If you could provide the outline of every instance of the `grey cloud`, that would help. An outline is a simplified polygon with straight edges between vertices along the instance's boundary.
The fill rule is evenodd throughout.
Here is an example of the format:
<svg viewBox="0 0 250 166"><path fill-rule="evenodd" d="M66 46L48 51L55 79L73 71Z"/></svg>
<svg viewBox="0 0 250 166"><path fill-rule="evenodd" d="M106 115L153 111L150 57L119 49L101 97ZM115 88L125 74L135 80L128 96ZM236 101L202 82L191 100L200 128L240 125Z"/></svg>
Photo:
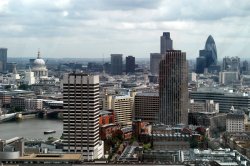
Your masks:
<svg viewBox="0 0 250 166"><path fill-rule="evenodd" d="M9 41L13 38L30 43L31 38L51 43L56 38L65 41L65 47L67 43L73 48L73 43L79 45L96 45L97 49L92 50L94 55L95 50L100 51L106 47L110 48L114 45L122 51L130 51L126 48L136 48L132 44L141 46L137 52L142 55L146 52L140 48L146 48L147 50L158 51L159 37L163 31L171 31L171 34L182 37L173 38L179 49L187 49L189 53L196 54L198 49L191 45L196 45L201 36L205 36L204 41L208 34L215 34L215 40L221 41L222 38L226 42L233 38L249 38L250 2L243 0L234 1L230 0L223 1L213 0L208 1L202 0L164 0L160 1L152 0L54 0L29 1L23 0L10 0L6 10L0 12L0 20L3 24L0 25L0 43L3 42L3 38ZM105 42L105 47L101 45Z"/></svg>
<svg viewBox="0 0 250 166"><path fill-rule="evenodd" d="M163 21L163 20L167 21L179 19L177 20L189 20L206 21L219 20L225 18L238 16L236 17L242 17L247 16L250 14L250 10L247 9L250 8L250 1L241 0L235 1L231 0L221 1L215 1L199 0L201 1L190 0L176 1L166 0L162 6L166 6L162 8L162 15L161 15L156 19L159 21ZM172 5L167 5L170 4Z"/></svg>
<svg viewBox="0 0 250 166"><path fill-rule="evenodd" d="M100 10L126 10L145 9L149 9L158 8L160 5L162 1L163 0L90 0L92 1L86 0L73 0L72 3L74 5L70 6L73 7L75 9L87 9L87 10L91 9Z"/></svg>

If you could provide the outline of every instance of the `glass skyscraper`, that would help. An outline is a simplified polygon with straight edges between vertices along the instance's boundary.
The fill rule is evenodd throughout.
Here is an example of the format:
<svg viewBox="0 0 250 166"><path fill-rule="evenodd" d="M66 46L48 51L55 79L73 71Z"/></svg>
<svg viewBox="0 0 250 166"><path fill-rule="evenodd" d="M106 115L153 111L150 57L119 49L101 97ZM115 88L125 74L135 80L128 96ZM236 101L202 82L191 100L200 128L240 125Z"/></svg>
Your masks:
<svg viewBox="0 0 250 166"><path fill-rule="evenodd" d="M6 72L7 66L7 48L0 48L0 72Z"/></svg>

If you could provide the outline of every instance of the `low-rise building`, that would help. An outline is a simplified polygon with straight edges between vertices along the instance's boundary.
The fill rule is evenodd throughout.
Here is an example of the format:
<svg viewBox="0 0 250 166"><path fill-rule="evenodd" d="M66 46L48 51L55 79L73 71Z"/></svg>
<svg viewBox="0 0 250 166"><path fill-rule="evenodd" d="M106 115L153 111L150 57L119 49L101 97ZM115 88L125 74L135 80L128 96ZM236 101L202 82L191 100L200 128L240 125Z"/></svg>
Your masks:
<svg viewBox="0 0 250 166"><path fill-rule="evenodd" d="M188 124L191 125L198 126L202 126L206 128L209 128L209 135L213 136L214 135L219 132L227 130L226 129L226 120L227 114L222 113L218 113L202 112L189 112L188 115Z"/></svg>
<svg viewBox="0 0 250 166"><path fill-rule="evenodd" d="M207 100L212 100L216 103L219 103L219 111L222 113L228 113L232 107L232 106L236 109L250 109L250 95L249 95L246 93L239 92L237 91L235 92L231 89L208 87L210 88L198 88L197 91L190 91L189 94L190 99L194 99L194 101L203 102L204 102Z"/></svg>
<svg viewBox="0 0 250 166"><path fill-rule="evenodd" d="M25 109L30 110L42 110L43 108L43 100L41 99L25 99Z"/></svg>
<svg viewBox="0 0 250 166"><path fill-rule="evenodd" d="M11 102L11 93L7 91L0 91L0 100L2 101L2 105L5 106L10 104Z"/></svg>
<svg viewBox="0 0 250 166"><path fill-rule="evenodd" d="M226 131L229 132L244 132L245 130L245 125L247 122L247 118L246 114L242 111L234 111L231 113L227 114L226 121Z"/></svg>
<svg viewBox="0 0 250 166"><path fill-rule="evenodd" d="M142 159L144 163L157 163L167 165L165 164L173 165L173 163L180 163L184 161L184 155L183 151L179 150L178 151L174 151L166 149L162 150L145 150L142 155Z"/></svg>
<svg viewBox="0 0 250 166"><path fill-rule="evenodd" d="M208 100L201 102L203 101L195 101L192 99L191 98L189 105L189 112L208 112L219 113L219 103L216 103L212 100Z"/></svg>
<svg viewBox="0 0 250 166"><path fill-rule="evenodd" d="M133 130L133 134L140 142L141 140L141 135L146 135L151 134L152 130L152 125L147 122L144 122L140 120L135 120L137 121L133 121L133 125L132 126Z"/></svg>
<svg viewBox="0 0 250 166"><path fill-rule="evenodd" d="M153 149L156 150L166 150L164 149L173 150L186 150L190 148L190 144L189 141L191 137L190 135L186 134L179 133L176 133L172 134L150 134L151 138L152 136L153 145Z"/></svg>
<svg viewBox="0 0 250 166"><path fill-rule="evenodd" d="M205 150L201 150L195 149L190 151L190 156L189 160L192 161L196 161L196 163L203 162L213 162L215 166L216 165L225 165L236 166L240 165L245 166L249 165L250 163L249 159L242 155L238 152L234 150L234 151L229 150L231 149L223 149L221 148L217 150L210 150L212 149Z"/></svg>
<svg viewBox="0 0 250 166"><path fill-rule="evenodd" d="M4 165L12 164L29 165L35 165L33 164L42 165L67 165L78 164L82 163L82 154L76 153L61 153L57 154L33 154L27 155L20 157L12 159L6 159L0 160Z"/></svg>
<svg viewBox="0 0 250 166"><path fill-rule="evenodd" d="M23 97L12 97L11 100L11 107L16 108L20 108L18 109L24 110L25 108L25 98Z"/></svg>
<svg viewBox="0 0 250 166"><path fill-rule="evenodd" d="M246 123L245 124L245 132L250 132L250 123L248 122Z"/></svg>
<svg viewBox="0 0 250 166"><path fill-rule="evenodd" d="M128 140L132 138L133 132L132 128L130 127L124 127L126 128L122 128L116 132L116 134L121 135L124 140Z"/></svg>
<svg viewBox="0 0 250 166"><path fill-rule="evenodd" d="M115 115L113 110L105 110L107 111L102 110L101 112L100 110L99 118L99 122L100 126L108 124L112 124L115 123Z"/></svg>
<svg viewBox="0 0 250 166"><path fill-rule="evenodd" d="M238 83L239 81L239 72L227 71L223 71L225 72L220 72L219 75L219 80L221 84L226 85L232 84L234 83Z"/></svg>
<svg viewBox="0 0 250 166"><path fill-rule="evenodd" d="M115 136L117 132L120 128L117 124L111 123L109 124L105 124L100 126L100 136L101 140L105 140L111 138Z"/></svg>

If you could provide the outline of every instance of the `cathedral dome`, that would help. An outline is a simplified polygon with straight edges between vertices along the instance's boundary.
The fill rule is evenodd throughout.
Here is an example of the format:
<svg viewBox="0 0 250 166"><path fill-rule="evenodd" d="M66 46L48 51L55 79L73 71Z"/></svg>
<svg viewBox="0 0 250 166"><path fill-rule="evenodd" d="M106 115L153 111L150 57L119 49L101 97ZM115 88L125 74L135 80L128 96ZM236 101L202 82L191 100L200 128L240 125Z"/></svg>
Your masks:
<svg viewBox="0 0 250 166"><path fill-rule="evenodd" d="M34 65L37 66L44 66L45 65L45 61L42 59L37 59L34 61Z"/></svg>
<svg viewBox="0 0 250 166"><path fill-rule="evenodd" d="M46 68L46 66L45 61L41 58L40 53L38 50L38 54L37 59L34 60L33 65L33 69L39 69Z"/></svg>

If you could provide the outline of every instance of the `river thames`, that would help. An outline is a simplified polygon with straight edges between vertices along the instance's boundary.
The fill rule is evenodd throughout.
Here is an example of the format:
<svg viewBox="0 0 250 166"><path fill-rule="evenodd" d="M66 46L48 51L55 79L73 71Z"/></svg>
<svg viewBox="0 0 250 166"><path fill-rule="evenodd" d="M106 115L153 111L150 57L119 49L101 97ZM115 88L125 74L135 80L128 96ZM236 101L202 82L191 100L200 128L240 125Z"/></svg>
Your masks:
<svg viewBox="0 0 250 166"><path fill-rule="evenodd" d="M21 121L15 122L10 122L0 123L0 139L9 139L15 137L21 137L29 139L40 139L47 140L48 137L51 137L60 138L62 134L63 128L63 122L59 120L39 119L35 118L33 119L25 119ZM46 130L54 130L57 132L52 134L44 135L44 131L48 131Z"/></svg>

